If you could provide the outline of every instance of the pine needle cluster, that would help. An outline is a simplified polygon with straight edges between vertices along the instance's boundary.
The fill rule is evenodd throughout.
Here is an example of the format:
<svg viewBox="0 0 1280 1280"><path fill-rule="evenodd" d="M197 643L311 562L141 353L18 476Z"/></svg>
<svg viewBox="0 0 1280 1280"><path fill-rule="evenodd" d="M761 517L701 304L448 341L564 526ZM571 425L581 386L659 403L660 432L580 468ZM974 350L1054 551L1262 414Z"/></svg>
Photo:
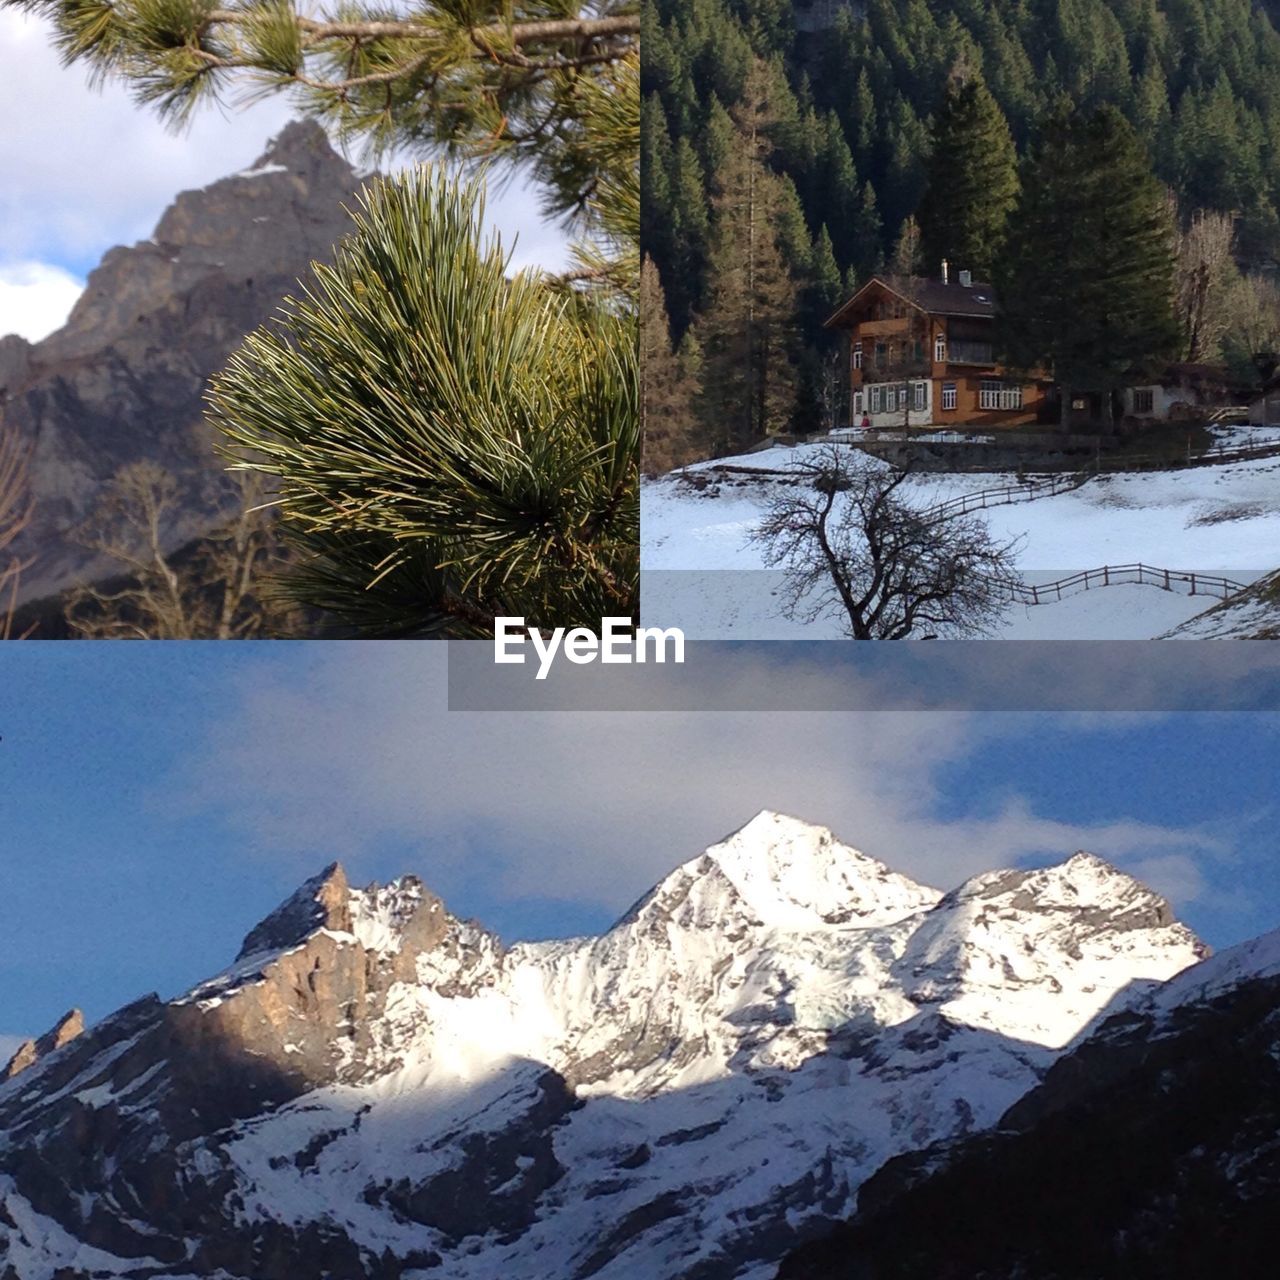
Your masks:
<svg viewBox="0 0 1280 1280"><path fill-rule="evenodd" d="M282 91L291 92L304 114L319 118L343 140L363 142L374 157L405 148L527 163L544 188L551 213L585 213L618 165L619 134L631 126L624 120L600 134L599 95L617 92L616 63L636 54L640 24L637 0L426 0L394 5L338 0L314 9L296 0L0 0L0 4L49 19L64 62L86 64L96 79L116 78L128 84L136 101L181 124L199 107L224 100L234 88L250 99Z"/></svg>
<svg viewBox="0 0 1280 1280"><path fill-rule="evenodd" d="M602 297L550 289L537 274L507 275L509 261L497 238L484 239L482 188L425 167L368 186L332 266L316 266L310 287L283 307L282 322L254 332L214 384L211 407L239 465L277 477L281 516L303 556L291 586L300 601L326 610L356 635L483 636L497 615L524 616L532 626L598 626L602 616L635 615L638 571L637 463L639 444L635 326L630 310Z"/></svg>

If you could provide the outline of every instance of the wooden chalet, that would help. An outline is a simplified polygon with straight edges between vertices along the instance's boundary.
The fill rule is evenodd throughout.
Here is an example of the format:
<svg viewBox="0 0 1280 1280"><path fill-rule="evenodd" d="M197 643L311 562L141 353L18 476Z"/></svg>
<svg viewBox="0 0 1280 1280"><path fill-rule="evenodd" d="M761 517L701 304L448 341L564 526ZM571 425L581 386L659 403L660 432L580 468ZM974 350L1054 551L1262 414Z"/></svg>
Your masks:
<svg viewBox="0 0 1280 1280"><path fill-rule="evenodd" d="M852 422L857 427L867 415L872 427L1008 427L1041 419L1052 384L1047 378L1014 373L996 361L994 345L995 297L991 286L973 282L966 271L952 281L945 261L941 279L872 277L825 322L827 328L848 331Z"/></svg>

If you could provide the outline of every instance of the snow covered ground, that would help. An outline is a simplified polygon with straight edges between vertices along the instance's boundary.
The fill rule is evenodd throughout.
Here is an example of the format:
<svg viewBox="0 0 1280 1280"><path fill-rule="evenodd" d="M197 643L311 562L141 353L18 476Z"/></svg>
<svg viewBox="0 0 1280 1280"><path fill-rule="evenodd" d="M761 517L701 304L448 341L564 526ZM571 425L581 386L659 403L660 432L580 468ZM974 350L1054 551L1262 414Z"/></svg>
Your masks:
<svg viewBox="0 0 1280 1280"><path fill-rule="evenodd" d="M1138 562L1161 568L1223 575L1247 584L1280 565L1280 457L1166 472L1104 475L1071 492L980 511L997 539L1020 537L1017 566L1028 583L1052 581L1084 569ZM836 639L842 634L836 618L804 624L783 617L778 604L779 574L764 567L759 547L749 541L779 478L715 471L716 466L783 472L813 460L822 445L768 450L689 467L688 476L710 480L701 490L676 474L645 483L642 492L643 613L646 624L679 625L691 639ZM1203 612L1215 599L1183 595L1148 586L1124 585L1091 590L1051 604L1010 606L997 637L1011 639L1147 639L1161 636ZM1014 482L1008 474L923 474L907 482L907 499L919 507ZM1261 440L1261 429L1234 429Z"/></svg>

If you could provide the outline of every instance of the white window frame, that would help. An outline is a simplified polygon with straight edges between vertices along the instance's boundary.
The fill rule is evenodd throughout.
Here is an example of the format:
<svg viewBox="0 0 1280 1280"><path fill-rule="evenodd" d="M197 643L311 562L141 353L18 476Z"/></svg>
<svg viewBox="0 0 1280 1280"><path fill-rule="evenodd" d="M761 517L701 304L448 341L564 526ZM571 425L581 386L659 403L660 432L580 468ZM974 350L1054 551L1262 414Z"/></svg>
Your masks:
<svg viewBox="0 0 1280 1280"><path fill-rule="evenodd" d="M903 384L897 388L897 411L902 412L906 411L908 403L909 393L909 389L907 385Z"/></svg>
<svg viewBox="0 0 1280 1280"><path fill-rule="evenodd" d="M883 387L877 385L870 388L870 412L873 414L880 414L883 410Z"/></svg>
<svg viewBox="0 0 1280 1280"><path fill-rule="evenodd" d="M944 334L940 333L935 336L934 357L935 363L941 363L945 362L946 356L946 338Z"/></svg>
<svg viewBox="0 0 1280 1280"><path fill-rule="evenodd" d="M923 381L913 383L913 410L916 412L922 412L926 410L928 406L928 383Z"/></svg>
<svg viewBox="0 0 1280 1280"><path fill-rule="evenodd" d="M1132 397L1132 411L1136 414L1153 414L1155 407L1155 389L1151 387L1133 388ZM1139 397L1143 397L1145 403L1139 404Z"/></svg>
<svg viewBox="0 0 1280 1280"><path fill-rule="evenodd" d="M862 416L864 403L864 394L862 390L854 391L852 413L856 420Z"/></svg>
<svg viewBox="0 0 1280 1280"><path fill-rule="evenodd" d="M855 370L861 370L863 367L863 346L861 340L854 342L853 351L853 366Z"/></svg>
<svg viewBox="0 0 1280 1280"><path fill-rule="evenodd" d="M958 397L957 386L956 382L947 382L942 384L941 407L944 411L956 410Z"/></svg>
<svg viewBox="0 0 1280 1280"><path fill-rule="evenodd" d="M1021 384L1009 384L997 379L982 379L980 383L980 397L979 408L986 410L995 410L1000 411L1017 410L1023 408L1023 388Z"/></svg>

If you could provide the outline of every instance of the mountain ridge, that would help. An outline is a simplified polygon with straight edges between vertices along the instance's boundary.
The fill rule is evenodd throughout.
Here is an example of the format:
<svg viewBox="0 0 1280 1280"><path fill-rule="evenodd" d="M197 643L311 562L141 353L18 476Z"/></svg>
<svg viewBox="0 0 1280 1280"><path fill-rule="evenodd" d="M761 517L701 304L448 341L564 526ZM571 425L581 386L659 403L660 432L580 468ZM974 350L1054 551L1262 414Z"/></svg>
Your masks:
<svg viewBox="0 0 1280 1280"><path fill-rule="evenodd" d="M0 1086L0 1203L0 1240L12 1255L39 1229L55 1234L113 1257L102 1275L141 1280L181 1261L184 1275L284 1280L322 1257L375 1280L423 1280L438 1265L460 1280L534 1273L637 1280L661 1273L687 1280L762 1279L789 1248L849 1214L862 1181L892 1156L988 1127L1037 1083L1088 1024L1201 958L1206 949L1149 890L1095 859L1069 859L1054 869L973 878L949 895L918 885L813 825L768 812L675 869L603 935L564 942L505 944L478 924L457 918L415 876L354 890L337 863L309 880L251 931L231 968L169 1002L145 1001L104 1021ZM34 1262L22 1264L16 1280L50 1280ZM1109 893L1118 927L1102 918Z"/></svg>
<svg viewBox="0 0 1280 1280"><path fill-rule="evenodd" d="M229 501L204 415L206 386L247 334L268 320L316 261L326 261L351 224L343 205L352 203L363 177L333 150L319 124L299 121L285 126L252 167L176 197L160 219L151 239L110 249L92 272L64 327L34 345L12 335L0 339L0 415L30 455L28 481L34 508L32 521L11 548L24 568L17 594L18 605L46 598L71 586L120 574L120 565L82 546L79 533L115 473L140 460L160 465L179 482L180 501L162 529L163 551L172 552L225 520Z"/></svg>

